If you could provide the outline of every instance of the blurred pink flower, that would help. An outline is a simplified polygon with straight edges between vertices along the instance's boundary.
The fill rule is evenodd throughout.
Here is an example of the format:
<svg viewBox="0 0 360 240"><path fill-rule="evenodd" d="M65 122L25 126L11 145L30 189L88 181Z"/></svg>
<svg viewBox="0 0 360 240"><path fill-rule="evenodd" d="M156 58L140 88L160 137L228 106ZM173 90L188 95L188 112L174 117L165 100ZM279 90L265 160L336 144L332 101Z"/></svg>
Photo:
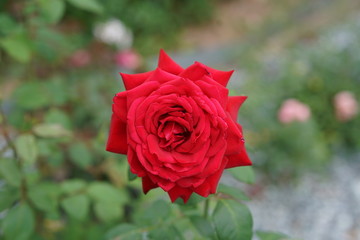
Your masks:
<svg viewBox="0 0 360 240"><path fill-rule="evenodd" d="M336 118L340 121L343 122L350 120L356 116L358 112L358 103L353 93L352 93L348 91L342 91L338 93L337 93L334 98L334 105Z"/></svg>
<svg viewBox="0 0 360 240"><path fill-rule="evenodd" d="M118 66L129 70L135 70L141 66L142 60L141 56L136 52L134 50L128 49L130 50L126 50L118 52L115 56L115 61Z"/></svg>
<svg viewBox="0 0 360 240"><path fill-rule="evenodd" d="M310 107L305 104L295 99L288 99L283 102L278 112L278 118L280 122L285 123L289 123L297 121L300 122L304 122L308 120L310 118L311 114Z"/></svg>
<svg viewBox="0 0 360 240"><path fill-rule="evenodd" d="M77 67L82 67L88 65L91 61L91 57L88 51L82 49L77 51L71 56L70 57L69 61L72 66Z"/></svg>

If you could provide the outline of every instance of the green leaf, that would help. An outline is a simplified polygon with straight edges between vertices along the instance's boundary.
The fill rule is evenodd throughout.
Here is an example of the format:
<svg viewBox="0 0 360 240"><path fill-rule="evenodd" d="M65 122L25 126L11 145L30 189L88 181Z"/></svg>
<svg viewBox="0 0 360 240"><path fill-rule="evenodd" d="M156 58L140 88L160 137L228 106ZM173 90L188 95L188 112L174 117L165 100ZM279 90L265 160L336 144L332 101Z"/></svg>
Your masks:
<svg viewBox="0 0 360 240"><path fill-rule="evenodd" d="M256 235L258 236L259 240L289 240L289 237L286 235L282 233L273 232L261 231L256 231Z"/></svg>
<svg viewBox="0 0 360 240"><path fill-rule="evenodd" d="M231 239L252 240L252 217L250 212L248 208L244 205L240 203L233 200L220 200L217 205L213 213L212 218L218 238L221 239Z"/></svg>
<svg viewBox="0 0 360 240"><path fill-rule="evenodd" d="M128 167L128 180L131 181L135 180L137 177L137 175L132 173L130 169L130 167Z"/></svg>
<svg viewBox="0 0 360 240"><path fill-rule="evenodd" d="M11 207L14 202L15 201L19 199L19 191L16 189L9 188L2 186L0 192L0 212L1 212L6 209Z"/></svg>
<svg viewBox="0 0 360 240"><path fill-rule="evenodd" d="M18 105L22 108L28 110L32 110L41 108L46 106L49 104L48 99L48 97L46 91L44 91L44 85L39 82L25 82L27 83L23 83L14 91L13 98L17 104Z"/></svg>
<svg viewBox="0 0 360 240"><path fill-rule="evenodd" d="M109 184L104 182L94 182L89 185L89 186L87 190L88 195L96 202L111 203L123 204L128 201L127 200L128 198L125 192L120 190Z"/></svg>
<svg viewBox="0 0 360 240"><path fill-rule="evenodd" d="M98 202L96 204L95 202L94 208L96 216L101 220L105 222L109 222L120 218L123 214L123 210L122 206L118 203Z"/></svg>
<svg viewBox="0 0 360 240"><path fill-rule="evenodd" d="M52 213L56 211L58 206L58 198L60 194L60 190L57 184L56 184L49 182L43 182L29 187L29 192L28 190L29 197L32 202L38 209L48 213Z"/></svg>
<svg viewBox="0 0 360 240"><path fill-rule="evenodd" d="M74 6L83 10L86 10L97 14L101 14L104 12L104 8L103 7L98 1L94 0L68 0L68 2Z"/></svg>
<svg viewBox="0 0 360 240"><path fill-rule="evenodd" d="M141 240L143 239L142 234L142 232L140 228L136 226L129 224L125 223L117 226L111 229L106 233L105 238L107 240L114 240L118 239L125 240Z"/></svg>
<svg viewBox="0 0 360 240"><path fill-rule="evenodd" d="M48 22L52 24L56 23L60 20L64 13L65 9L65 4L63 0L38 0L40 11L41 9L41 13L44 18Z"/></svg>
<svg viewBox="0 0 360 240"><path fill-rule="evenodd" d="M88 197L84 194L80 194L80 195L71 196L66 198L61 201L61 205L69 216L75 219L80 220L84 220L86 219L88 215L90 202Z"/></svg>
<svg viewBox="0 0 360 240"><path fill-rule="evenodd" d="M136 212L135 216L135 221L140 224L143 225L153 225L166 220L170 215L171 211L169 203L163 200L158 200L154 202L149 206L147 206L144 210Z"/></svg>
<svg viewBox="0 0 360 240"><path fill-rule="evenodd" d="M75 193L84 189L85 189L87 183L84 180L80 179L70 179L72 180L67 180L61 183L61 189L63 193L70 194Z"/></svg>
<svg viewBox="0 0 360 240"><path fill-rule="evenodd" d="M181 198L178 198L175 202L175 203L180 205L181 206L187 207L191 207L198 204L199 203L207 199L207 198L201 196L197 194L195 194L193 193L190 197L186 204L184 202Z"/></svg>
<svg viewBox="0 0 360 240"><path fill-rule="evenodd" d="M21 183L21 177L22 179L21 173L16 164L15 160L11 159L0 159L0 175L5 179L8 184L12 186L19 187Z"/></svg>
<svg viewBox="0 0 360 240"><path fill-rule="evenodd" d="M53 108L47 112L44 119L46 124L59 124L65 128L68 129L72 128L71 127L71 122L69 117L65 112L60 110L61 109Z"/></svg>
<svg viewBox="0 0 360 240"><path fill-rule="evenodd" d="M35 125L33 128L34 133L38 136L40 137L49 138L70 137L72 134L69 130L65 129L62 125L55 123L43 123L41 124Z"/></svg>
<svg viewBox="0 0 360 240"><path fill-rule="evenodd" d="M9 34L13 31L19 27L14 19L4 12L2 13L0 13L0 36L3 35L5 36ZM0 7L1 9L1 5Z"/></svg>
<svg viewBox="0 0 360 240"><path fill-rule="evenodd" d="M228 170L231 174L234 177L238 180L245 183L249 183L250 184L255 182L255 175L252 167L250 166L244 166L240 167L232 168Z"/></svg>
<svg viewBox="0 0 360 240"><path fill-rule="evenodd" d="M31 57L31 50L29 41L24 33L15 33L17 34L12 34L3 39L0 40L0 46L4 49L7 54L16 60L22 63L28 63Z"/></svg>
<svg viewBox="0 0 360 240"><path fill-rule="evenodd" d="M177 228L172 225L171 224L170 226L159 228L152 229L149 233L149 238L152 239L164 239L179 240L183 240L184 238Z"/></svg>
<svg viewBox="0 0 360 240"><path fill-rule="evenodd" d="M73 145L71 145L69 151L70 157L73 163L74 163L81 168L86 168L90 166L93 162L93 158L85 144L81 143L76 143Z"/></svg>
<svg viewBox="0 0 360 240"><path fill-rule="evenodd" d="M33 135L29 134L23 134L16 138L15 143L16 150L19 156L25 161L29 163L34 163L36 160L38 156L38 150L35 138Z"/></svg>
<svg viewBox="0 0 360 240"><path fill-rule="evenodd" d="M241 189L234 187L222 184L219 184L217 192L219 193L223 193L236 199L243 200L247 201L250 200L249 198Z"/></svg>
<svg viewBox="0 0 360 240"><path fill-rule="evenodd" d="M210 220L207 219L203 217L197 216L193 216L189 218L191 222L199 232L200 234L209 239L215 239L216 237L216 233L213 225Z"/></svg>
<svg viewBox="0 0 360 240"><path fill-rule="evenodd" d="M35 217L33 211L26 203L22 203L9 210L4 220L3 219L2 229L6 240L25 240L29 239L34 231L35 225Z"/></svg>

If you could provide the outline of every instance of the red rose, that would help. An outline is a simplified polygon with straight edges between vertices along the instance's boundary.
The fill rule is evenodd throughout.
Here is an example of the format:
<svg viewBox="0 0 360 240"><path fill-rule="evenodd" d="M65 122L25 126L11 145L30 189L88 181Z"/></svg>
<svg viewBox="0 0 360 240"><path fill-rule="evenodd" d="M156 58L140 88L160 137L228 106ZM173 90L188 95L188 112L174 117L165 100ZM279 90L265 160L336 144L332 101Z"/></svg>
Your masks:
<svg viewBox="0 0 360 240"><path fill-rule="evenodd" d="M108 151L127 155L131 171L142 179L143 190L145 194L151 189L160 187L169 194L172 201L180 197L186 202L190 196L194 192L204 197L216 192L217 185L224 169L238 166L251 165L245 149L241 126L236 122L238 110L247 97L241 96L229 97L226 85L233 71L226 72L213 69L197 62L185 69L174 62L165 52L161 49L157 70L138 74L121 74L126 90L114 96L113 112L107 146Z"/></svg>

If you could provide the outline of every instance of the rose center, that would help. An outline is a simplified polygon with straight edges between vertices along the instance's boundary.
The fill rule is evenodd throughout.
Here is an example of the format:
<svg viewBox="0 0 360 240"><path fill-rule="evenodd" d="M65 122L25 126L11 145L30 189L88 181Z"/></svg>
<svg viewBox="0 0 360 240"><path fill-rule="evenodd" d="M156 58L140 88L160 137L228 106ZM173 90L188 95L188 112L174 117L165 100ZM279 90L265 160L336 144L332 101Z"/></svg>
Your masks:
<svg viewBox="0 0 360 240"><path fill-rule="evenodd" d="M173 149L182 143L187 140L190 134L188 130L183 126L177 122L169 120L170 121L161 121L158 130L158 135L160 138L160 142L159 146L167 150L169 150Z"/></svg>

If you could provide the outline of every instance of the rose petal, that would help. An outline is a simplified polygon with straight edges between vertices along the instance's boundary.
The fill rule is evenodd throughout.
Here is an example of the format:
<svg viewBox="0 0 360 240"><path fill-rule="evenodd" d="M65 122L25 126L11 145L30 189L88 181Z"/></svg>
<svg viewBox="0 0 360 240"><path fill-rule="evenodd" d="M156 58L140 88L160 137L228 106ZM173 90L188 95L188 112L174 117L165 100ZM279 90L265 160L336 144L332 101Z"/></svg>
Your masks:
<svg viewBox="0 0 360 240"><path fill-rule="evenodd" d="M139 176L139 177L143 177L146 176L146 172L142 165L141 164L134 150L130 147L128 149L127 157L131 172Z"/></svg>
<svg viewBox="0 0 360 240"><path fill-rule="evenodd" d="M226 156L229 158L229 162L227 164L225 168L231 168L241 166L248 166L252 165L252 163L247 154L245 148L244 150L240 152L240 154Z"/></svg>
<svg viewBox="0 0 360 240"><path fill-rule="evenodd" d="M171 59L162 48L160 51L158 63L158 67L162 69L167 72L178 75L179 73L183 71L183 68Z"/></svg>
<svg viewBox="0 0 360 240"><path fill-rule="evenodd" d="M134 74L132 74L120 73L121 76L126 90L129 90L136 87L140 85L151 75L152 75L153 71L149 71L149 72Z"/></svg>
<svg viewBox="0 0 360 240"><path fill-rule="evenodd" d="M212 194L216 193L217 186L226 165L228 161L229 160L225 157L222 162L222 164L218 171L217 171L212 175L206 179L203 184L193 190L196 192L196 193L204 197L206 197L210 194Z"/></svg>
<svg viewBox="0 0 360 240"><path fill-rule="evenodd" d="M158 82L162 84L169 81L180 78L178 76L163 70L159 68L157 68L153 73L146 81L154 81Z"/></svg>
<svg viewBox="0 0 360 240"><path fill-rule="evenodd" d="M145 194L150 190L158 187L158 185L153 182L152 181L148 176L146 176L142 178L142 185L143 191Z"/></svg>
<svg viewBox="0 0 360 240"><path fill-rule="evenodd" d="M221 71L207 66L201 63L197 62L194 62L199 64L205 68L206 68L207 71L211 73L211 78L212 78L220 84L226 87L228 82L234 71L235 70L227 71Z"/></svg>
<svg viewBox="0 0 360 240"><path fill-rule="evenodd" d="M169 190L168 193L172 202L173 202L179 197L183 199L184 203L186 203L190 197L193 191L188 188L184 188L177 186L176 186Z"/></svg>
<svg viewBox="0 0 360 240"><path fill-rule="evenodd" d="M237 121L238 114L238 110L239 110L241 106L247 98L247 96L231 96L228 98L228 102L226 108L226 109L230 114L230 115L235 122Z"/></svg>
<svg viewBox="0 0 360 240"><path fill-rule="evenodd" d="M127 138L127 127L126 122L121 121L119 117L115 114L113 113L112 115L110 127L109 135L106 147L106 150L112 152L122 154L126 154L127 152L128 147Z"/></svg>
<svg viewBox="0 0 360 240"><path fill-rule="evenodd" d="M208 75L210 74L209 71L207 71L203 64L202 64L195 62L195 63L191 65L179 74L179 76L185 78L195 81L202 79L202 78L204 75Z"/></svg>
<svg viewBox="0 0 360 240"><path fill-rule="evenodd" d="M243 136L241 130L240 125L233 121L229 113L227 113L228 117L226 120L228 127L227 145L227 149L226 150L225 155L229 155L238 154L242 151L244 147Z"/></svg>
<svg viewBox="0 0 360 240"><path fill-rule="evenodd" d="M126 122L127 120L127 97L126 92L120 92L122 93L118 93L114 96L113 101L114 102L112 106L113 113L115 113L122 121Z"/></svg>

